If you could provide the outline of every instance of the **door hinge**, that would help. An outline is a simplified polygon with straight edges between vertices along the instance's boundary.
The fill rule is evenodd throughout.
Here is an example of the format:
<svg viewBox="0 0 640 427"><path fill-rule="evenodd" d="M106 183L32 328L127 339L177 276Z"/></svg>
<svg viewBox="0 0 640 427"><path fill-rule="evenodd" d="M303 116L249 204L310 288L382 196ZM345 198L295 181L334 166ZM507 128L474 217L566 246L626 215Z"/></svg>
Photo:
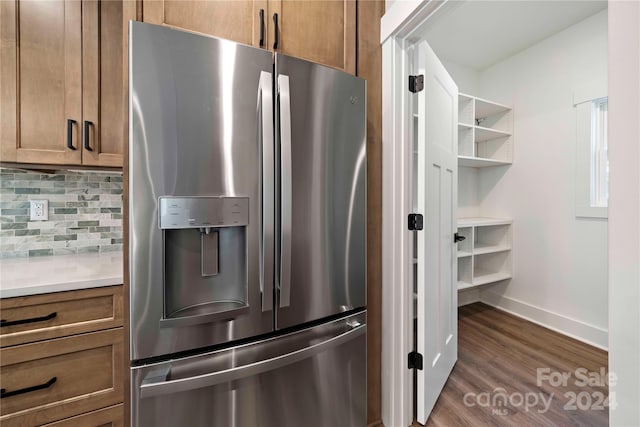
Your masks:
<svg viewBox="0 0 640 427"><path fill-rule="evenodd" d="M418 231L423 229L423 215L421 214L409 214L408 217L408 229L414 231Z"/></svg>
<svg viewBox="0 0 640 427"><path fill-rule="evenodd" d="M410 92L415 93L422 91L424 87L424 75L410 75L409 78L409 88Z"/></svg>
<svg viewBox="0 0 640 427"><path fill-rule="evenodd" d="M408 354L408 369L414 369L423 370L423 356L419 353L415 351L413 351Z"/></svg>

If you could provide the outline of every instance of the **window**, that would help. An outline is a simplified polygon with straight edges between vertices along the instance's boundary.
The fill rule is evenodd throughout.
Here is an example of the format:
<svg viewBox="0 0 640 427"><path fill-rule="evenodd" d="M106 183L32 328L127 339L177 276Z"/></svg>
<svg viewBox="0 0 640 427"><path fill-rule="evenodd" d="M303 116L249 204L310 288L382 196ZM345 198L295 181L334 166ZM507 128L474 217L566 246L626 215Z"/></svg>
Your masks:
<svg viewBox="0 0 640 427"><path fill-rule="evenodd" d="M608 207L608 174L609 170L608 161L608 139L607 141L608 102L607 98L603 98L592 101L591 136L591 169L590 192L590 207Z"/></svg>
<svg viewBox="0 0 640 427"><path fill-rule="evenodd" d="M606 94L606 81L604 84L592 85L587 88L574 93L574 105L576 109L576 153L575 176L575 216L581 218L607 218L608 194L608 177L609 173L608 160L607 122L608 118L608 100Z"/></svg>

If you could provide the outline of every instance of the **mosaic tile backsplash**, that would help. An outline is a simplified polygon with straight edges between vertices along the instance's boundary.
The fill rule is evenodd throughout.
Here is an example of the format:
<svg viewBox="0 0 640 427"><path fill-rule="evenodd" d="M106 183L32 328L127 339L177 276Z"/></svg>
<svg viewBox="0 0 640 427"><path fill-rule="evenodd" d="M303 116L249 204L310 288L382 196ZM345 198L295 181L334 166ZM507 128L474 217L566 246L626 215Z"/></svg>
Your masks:
<svg viewBox="0 0 640 427"><path fill-rule="evenodd" d="M109 252L122 250L122 174L114 173L56 171L50 174L37 171L0 168L0 258L7 258L70 254L94 252ZM48 209L49 219L45 221L30 221L29 209L31 199L36 200L48 200Z"/></svg>

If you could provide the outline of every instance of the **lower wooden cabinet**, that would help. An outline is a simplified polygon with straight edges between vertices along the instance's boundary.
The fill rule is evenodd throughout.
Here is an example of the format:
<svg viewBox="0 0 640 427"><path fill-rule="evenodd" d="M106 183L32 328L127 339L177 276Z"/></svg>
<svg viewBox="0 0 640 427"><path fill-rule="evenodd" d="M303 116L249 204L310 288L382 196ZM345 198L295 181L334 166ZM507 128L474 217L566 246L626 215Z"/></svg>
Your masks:
<svg viewBox="0 0 640 427"><path fill-rule="evenodd" d="M123 405L119 404L114 406L102 409L56 422L44 425L43 427L124 427L124 414Z"/></svg>
<svg viewBox="0 0 640 427"><path fill-rule="evenodd" d="M0 401L0 423L3 427L48 425L71 427L124 426L124 386L128 372L125 360L122 285L107 287L4 299L0 300L4 329L0 333L0 380L2 397Z"/></svg>
<svg viewBox="0 0 640 427"><path fill-rule="evenodd" d="M0 309L2 313L3 325L0 331L0 347L5 347L78 334L123 326L123 296L122 285L105 287L0 299Z"/></svg>
<svg viewBox="0 0 640 427"><path fill-rule="evenodd" d="M123 328L107 330L0 349L0 379L3 391L0 422L5 427L14 426L39 425L59 420L123 402Z"/></svg>

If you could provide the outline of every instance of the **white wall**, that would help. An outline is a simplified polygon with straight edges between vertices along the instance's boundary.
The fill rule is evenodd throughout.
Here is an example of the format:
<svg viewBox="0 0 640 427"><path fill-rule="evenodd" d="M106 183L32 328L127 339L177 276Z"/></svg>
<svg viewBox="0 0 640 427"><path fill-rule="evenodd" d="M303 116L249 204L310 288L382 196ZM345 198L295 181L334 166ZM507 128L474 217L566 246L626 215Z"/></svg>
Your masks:
<svg viewBox="0 0 640 427"><path fill-rule="evenodd" d="M514 106L514 161L511 167L489 168L480 174L481 209L484 215L509 216L514 218L514 277L510 283L484 287L481 294L483 300L602 347L607 347L608 308L607 221L575 218L575 146L576 124L573 91L607 75L607 14L605 10L481 72L479 80L479 96Z"/></svg>
<svg viewBox="0 0 640 427"><path fill-rule="evenodd" d="M388 11L391 7L395 1L396 0L386 0L385 3L385 11Z"/></svg>
<svg viewBox="0 0 640 427"><path fill-rule="evenodd" d="M610 370L617 374L618 382L609 390L615 392L618 406L615 410L610 410L610 426L640 426L640 121L640 2L610 1L609 30L610 49L609 54L610 77L609 84L609 125L610 163L609 244L610 288L609 298L610 314L609 354Z"/></svg>
<svg viewBox="0 0 640 427"><path fill-rule="evenodd" d="M459 91L466 94L473 95L477 93L480 87L480 72L472 68L461 65L447 60L443 58L439 58L455 82L458 87Z"/></svg>

